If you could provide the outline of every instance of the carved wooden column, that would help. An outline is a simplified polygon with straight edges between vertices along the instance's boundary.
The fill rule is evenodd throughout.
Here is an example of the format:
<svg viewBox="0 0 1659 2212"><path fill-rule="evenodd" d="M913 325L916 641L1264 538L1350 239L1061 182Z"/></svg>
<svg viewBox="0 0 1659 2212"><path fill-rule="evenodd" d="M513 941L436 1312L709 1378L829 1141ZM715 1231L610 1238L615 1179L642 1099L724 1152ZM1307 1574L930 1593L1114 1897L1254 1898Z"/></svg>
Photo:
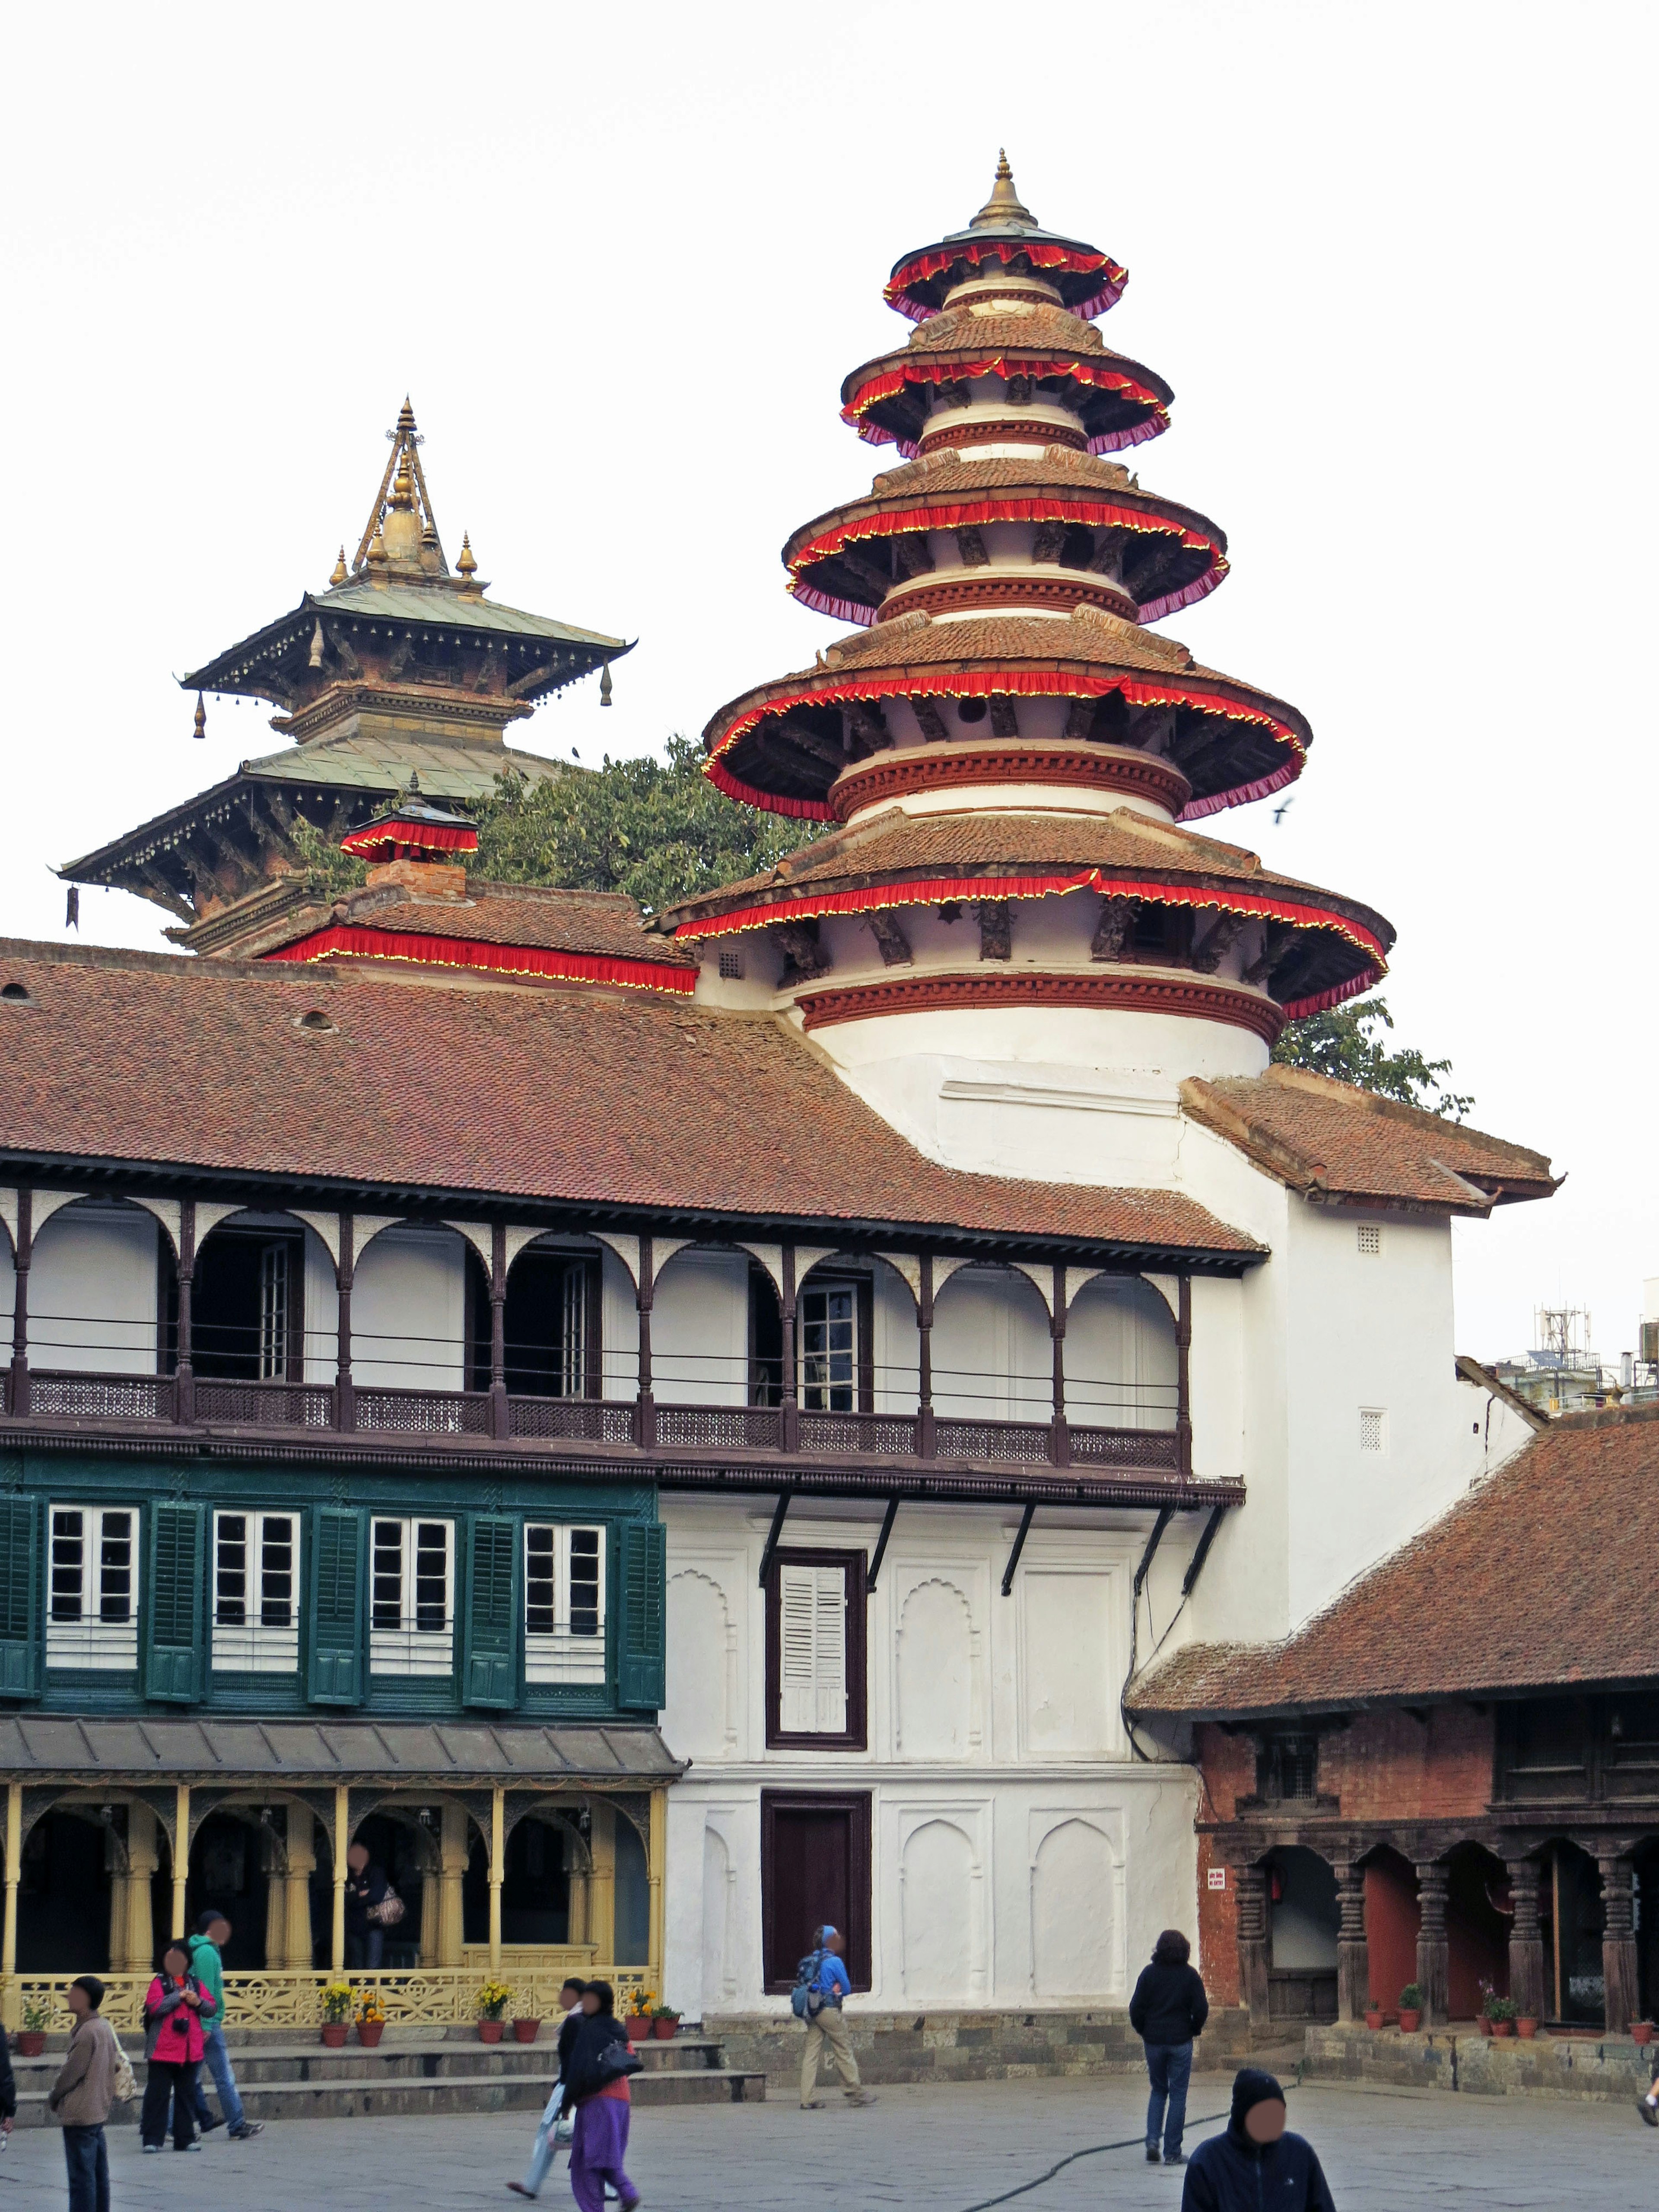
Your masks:
<svg viewBox="0 0 1659 2212"><path fill-rule="evenodd" d="M193 1364L193 1278L196 1258L196 1202L188 1197L181 1201L177 1267L177 1340L174 1385L174 1416L179 1425L192 1424L195 1417Z"/></svg>
<svg viewBox="0 0 1659 2212"><path fill-rule="evenodd" d="M635 1443L641 1449L653 1449L656 1440L655 1408L653 1387L651 1325L654 1277L653 1239L644 1234L639 1239L639 1272L636 1287L638 1381L635 1415Z"/></svg>
<svg viewBox="0 0 1659 2212"><path fill-rule="evenodd" d="M1177 1372L1176 1443L1178 1469L1182 1475L1191 1475L1193 1464L1190 1400L1191 1278L1183 1273L1178 1279L1178 1301L1176 1333Z"/></svg>
<svg viewBox="0 0 1659 2212"><path fill-rule="evenodd" d="M932 1335L934 1296L933 1254L925 1251L920 1255L918 1308L919 1392L917 1452L921 1459L933 1459L936 1451L936 1426L933 1400Z"/></svg>
<svg viewBox="0 0 1659 2212"><path fill-rule="evenodd" d="M27 1350L27 1293L32 1256L32 1188L21 1185L17 1191L17 1232L14 1253L15 1270L15 1296L11 1360L8 1398L9 1411L15 1415L27 1415L30 1410L30 1389Z"/></svg>
<svg viewBox="0 0 1659 2212"><path fill-rule="evenodd" d="M1520 2015L1542 2020L1546 2015L1544 1954L1540 1916L1540 1867L1536 1861L1525 1857L1505 1861L1514 1907L1509 1937L1509 1995L1516 2001Z"/></svg>
<svg viewBox="0 0 1659 2212"><path fill-rule="evenodd" d="M354 1263L354 1221L352 1214L343 1212L338 1217L337 1381L335 1391L335 1426L343 1431L356 1429L355 1389L352 1376L351 1294Z"/></svg>
<svg viewBox="0 0 1659 2212"><path fill-rule="evenodd" d="M1622 2035L1640 2014L1637 1948L1634 1931L1634 1873L1632 1859L1627 1853L1613 1850L1596 1854L1601 1874L1604 1917L1602 1946L1605 2032Z"/></svg>
<svg viewBox="0 0 1659 2212"><path fill-rule="evenodd" d="M505 1371L504 1315L507 1284L507 1228L499 1221L493 1225L489 1292L491 1334L490 1341L490 1434L496 1438L505 1438L511 1433Z"/></svg>
<svg viewBox="0 0 1659 2212"><path fill-rule="evenodd" d="M1269 1952L1267 1870L1259 1865L1248 1865L1234 1869L1237 1899L1237 1938L1241 1996L1249 2010L1252 2027L1267 2027L1269 2017L1268 1989Z"/></svg>
<svg viewBox="0 0 1659 2212"><path fill-rule="evenodd" d="M1423 2027L1443 2027L1446 2022L1449 2002L1449 1947L1446 1924L1449 1871L1443 1863L1433 1862L1417 1864L1420 1920L1417 1947L1416 1978L1423 1995Z"/></svg>
<svg viewBox="0 0 1659 2212"><path fill-rule="evenodd" d="M1340 1921L1338 1938L1338 2019L1346 2023L1362 2018L1370 1997L1369 1954L1365 1917L1364 1875L1363 1868L1352 1862L1335 1863Z"/></svg>
<svg viewBox="0 0 1659 2212"><path fill-rule="evenodd" d="M786 1451L797 1451L799 1442L799 1414L798 1364L796 1345L797 1299L796 1279L796 1249L792 1243L781 1246L782 1298L781 1303L781 1342L782 1352L781 1448Z"/></svg>
<svg viewBox="0 0 1659 2212"><path fill-rule="evenodd" d="M1053 1407L1049 1438L1049 1455L1052 1464L1061 1467L1070 1465L1071 1453L1069 1430L1066 1416L1064 1352L1066 1322L1066 1270L1064 1265L1056 1263L1053 1269L1051 1320Z"/></svg>

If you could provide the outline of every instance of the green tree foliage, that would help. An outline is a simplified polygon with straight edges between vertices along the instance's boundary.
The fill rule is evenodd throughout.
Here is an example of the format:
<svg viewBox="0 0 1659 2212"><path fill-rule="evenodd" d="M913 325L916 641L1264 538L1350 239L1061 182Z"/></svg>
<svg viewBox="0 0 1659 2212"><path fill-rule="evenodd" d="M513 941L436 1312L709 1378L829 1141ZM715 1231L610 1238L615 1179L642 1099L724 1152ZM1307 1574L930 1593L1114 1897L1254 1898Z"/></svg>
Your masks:
<svg viewBox="0 0 1659 2212"><path fill-rule="evenodd" d="M702 753L693 741L676 733L667 742L666 758L606 759L598 771L572 772L532 784L512 773L498 777L496 793L477 810L480 846L470 866L486 879L626 892L650 912L768 869L815 834L813 825L744 806L725 797L702 773Z"/></svg>
<svg viewBox="0 0 1659 2212"><path fill-rule="evenodd" d="M342 851L339 843L302 817L295 817L290 836L307 889L318 896L332 900L362 886L366 878L366 863Z"/></svg>
<svg viewBox="0 0 1659 2212"><path fill-rule="evenodd" d="M1393 1021L1383 998L1370 996L1288 1024L1274 1047L1271 1057L1277 1063L1300 1067L1458 1121L1462 1121L1475 1103L1473 1097L1451 1091L1445 1080L1452 1071L1449 1059L1428 1060L1414 1048L1390 1051L1384 1032L1393 1030Z"/></svg>

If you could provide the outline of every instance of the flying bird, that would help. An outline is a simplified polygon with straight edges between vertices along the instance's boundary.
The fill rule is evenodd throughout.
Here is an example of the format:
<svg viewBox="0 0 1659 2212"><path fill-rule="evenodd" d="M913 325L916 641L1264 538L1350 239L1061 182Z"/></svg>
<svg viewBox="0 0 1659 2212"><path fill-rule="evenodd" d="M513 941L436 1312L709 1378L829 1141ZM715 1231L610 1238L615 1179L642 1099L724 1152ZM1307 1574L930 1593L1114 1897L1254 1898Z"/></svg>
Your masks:
<svg viewBox="0 0 1659 2212"><path fill-rule="evenodd" d="M1293 798L1287 799L1279 806L1274 810L1272 817L1274 826L1278 826L1293 802Z"/></svg>

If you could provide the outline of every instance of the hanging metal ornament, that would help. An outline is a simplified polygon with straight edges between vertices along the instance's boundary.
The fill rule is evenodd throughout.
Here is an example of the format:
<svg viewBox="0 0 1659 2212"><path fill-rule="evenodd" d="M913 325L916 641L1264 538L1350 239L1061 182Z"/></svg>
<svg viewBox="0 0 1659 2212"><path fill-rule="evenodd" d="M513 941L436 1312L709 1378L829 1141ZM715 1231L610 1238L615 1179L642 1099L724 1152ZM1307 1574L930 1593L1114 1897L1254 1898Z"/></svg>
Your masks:
<svg viewBox="0 0 1659 2212"><path fill-rule="evenodd" d="M599 703L602 708L610 708L612 703L612 683L609 660L604 664L599 690Z"/></svg>
<svg viewBox="0 0 1659 2212"><path fill-rule="evenodd" d="M205 737L205 712L204 698L199 690L193 718L193 738L197 740L204 740Z"/></svg>

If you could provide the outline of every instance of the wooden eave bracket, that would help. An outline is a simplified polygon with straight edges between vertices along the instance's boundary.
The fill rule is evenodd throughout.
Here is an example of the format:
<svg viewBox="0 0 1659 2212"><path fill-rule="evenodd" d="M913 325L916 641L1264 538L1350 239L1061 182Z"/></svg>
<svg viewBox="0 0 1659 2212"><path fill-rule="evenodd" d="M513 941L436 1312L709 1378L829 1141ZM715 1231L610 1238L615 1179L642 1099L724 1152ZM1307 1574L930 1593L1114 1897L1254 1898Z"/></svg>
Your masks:
<svg viewBox="0 0 1659 2212"><path fill-rule="evenodd" d="M1020 1522L1012 1544L1000 1585L1000 1595L1006 1598L1012 1595L1013 1580L1032 1522L1036 1509L1035 1501L1028 1500L1024 1508Z"/></svg>

